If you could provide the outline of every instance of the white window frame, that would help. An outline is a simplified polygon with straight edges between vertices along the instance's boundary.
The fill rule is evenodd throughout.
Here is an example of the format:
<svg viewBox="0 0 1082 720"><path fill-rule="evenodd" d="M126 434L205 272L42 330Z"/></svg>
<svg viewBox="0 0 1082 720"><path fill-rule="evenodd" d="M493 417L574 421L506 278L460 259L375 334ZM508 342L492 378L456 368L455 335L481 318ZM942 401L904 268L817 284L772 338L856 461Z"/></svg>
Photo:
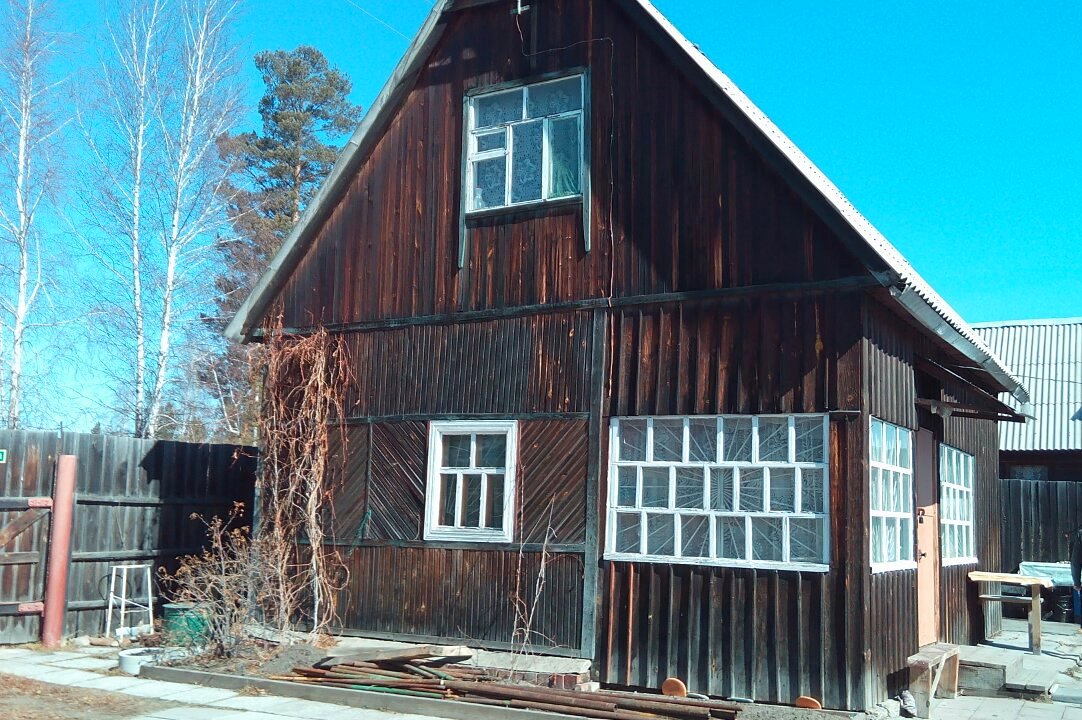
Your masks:
<svg viewBox="0 0 1082 720"><path fill-rule="evenodd" d="M795 570L813 572L828 572L830 568L830 449L829 416L825 414L803 414L698 416L632 416L611 418L610 426L609 463L605 559L631 561L728 567ZM676 508L676 467L708 468L712 467L733 468L737 474L743 469L765 469L762 488L763 510L754 512L740 511L739 484L734 474L733 511L711 509L711 482L709 470L704 470L703 504L701 508ZM753 560L752 518L782 519L783 557L790 557L790 520L816 518L823 524L821 562ZM668 508L643 508L642 503L642 471L638 471L635 508L619 507L618 467L646 467L669 466ZM788 419L789 444L787 462L759 461L759 422L761 418ZM680 462L653 461L654 423L658 420L683 420L683 456ZM796 417L821 419L823 455L820 462L796 462L795 457L795 421ZM752 420L752 461L724 461L724 423L725 419ZM709 516L709 557L682 557L681 515ZM712 420L718 420L715 461L692 462L689 458L689 420ZM717 557L717 518L744 518L745 560ZM630 461L619 459L619 423L626 420L647 422L646 448L647 461ZM647 515L672 515L674 524L674 555L652 555L646 552ZM769 511L771 468L795 469L794 498L795 512ZM616 552L616 516L638 510L640 519L640 553ZM819 512L803 511L801 472L805 468L822 472L822 507Z"/></svg>
<svg viewBox="0 0 1082 720"><path fill-rule="evenodd" d="M868 533L870 566L873 573L912 569L917 567L915 556L915 501L914 476L915 434L909 429L872 416L869 423L868 446L869 468L868 503L870 524ZM878 518L893 520L908 519L908 536L904 538L898 533L899 550L909 548L910 559L882 562L875 562L874 526ZM877 459L872 456L872 435L876 431L877 423L882 424L886 430L906 434L909 449L907 466L899 463L896 459ZM896 488L885 478L899 476L908 488L909 510L888 510L875 508L872 503L873 491L872 485L878 481L879 486L877 495L881 498L885 497L888 488L893 495ZM895 440L895 449L900 448L900 442Z"/></svg>
<svg viewBox="0 0 1082 720"><path fill-rule="evenodd" d="M427 469L424 526L424 540L462 542L489 542L508 543L513 541L515 490L516 486L518 422L513 420L503 421L433 421L429 423ZM502 528L488 528L449 527L440 524L440 476L443 471L443 435L463 435L467 434L504 434L506 438ZM451 470L457 473L456 502L459 509L464 499L462 474L471 474L460 470ZM484 517L488 493L484 491L489 479L484 475L482 481L480 516ZM476 439L471 444L471 459L476 455ZM456 518L461 516L461 511L456 509Z"/></svg>
<svg viewBox="0 0 1082 720"><path fill-rule="evenodd" d="M465 212L467 216L523 207L535 206L556 202L574 202L583 198L586 167L586 140L584 136L586 101L585 91L586 85L585 75L580 73L551 78L536 82L470 93L466 103L466 143L464 180ZM517 125L534 122L542 121L542 187L541 198L512 202L511 197L514 174L514 134L511 129ZM550 198L551 186L552 155L549 147L553 121L577 117L579 144L579 167L578 193ZM534 118L527 118L530 88L578 78L581 96L580 109ZM475 207L475 166L477 162L502 157L506 158L504 204L480 208ZM519 93L522 97L522 115L520 119L480 129L476 129L476 106L478 100L509 93ZM502 127L504 134L504 148L485 151L477 151L478 138L498 132Z"/></svg>
<svg viewBox="0 0 1082 720"><path fill-rule="evenodd" d="M941 564L947 566L977 564L974 523L975 519L975 456L943 443L940 447L940 488L939 511L940 552ZM946 553L948 546L944 538L949 528L956 528L968 538L968 546L975 554L967 555L948 556ZM949 499L952 494L956 503L968 503L968 520L961 520L951 516Z"/></svg>

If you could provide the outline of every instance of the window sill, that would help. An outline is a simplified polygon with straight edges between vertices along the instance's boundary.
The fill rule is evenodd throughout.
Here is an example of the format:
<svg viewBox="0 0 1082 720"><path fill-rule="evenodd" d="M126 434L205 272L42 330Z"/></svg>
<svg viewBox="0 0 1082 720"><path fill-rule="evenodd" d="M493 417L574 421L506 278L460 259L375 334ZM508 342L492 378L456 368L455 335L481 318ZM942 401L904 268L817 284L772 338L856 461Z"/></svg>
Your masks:
<svg viewBox="0 0 1082 720"><path fill-rule="evenodd" d="M884 563L872 563L872 575L876 575L887 572L896 572L900 570L917 570L917 563L911 560L904 560L900 562Z"/></svg>
<svg viewBox="0 0 1082 720"><path fill-rule="evenodd" d="M572 196L548 200L544 200L472 211L468 211L465 216L467 223L477 220L482 220L502 217L525 213L583 205L583 196L580 194Z"/></svg>
<svg viewBox="0 0 1082 720"><path fill-rule="evenodd" d="M510 535L501 530L488 532L475 530L459 529L434 529L424 533L424 541L431 541L469 543L482 543L505 544L512 542Z"/></svg>
<svg viewBox="0 0 1082 720"><path fill-rule="evenodd" d="M660 564L691 565L703 567L717 567L737 569L755 569L823 573L830 572L830 565L825 563L775 562L767 561L745 562L731 560L695 558L680 558L665 556L630 554L620 553L605 553L602 559L610 561L655 563Z"/></svg>
<svg viewBox="0 0 1082 720"><path fill-rule="evenodd" d="M967 565L976 565L979 563L979 559L974 557L968 557L964 558L960 558L942 559L941 565L945 567Z"/></svg>

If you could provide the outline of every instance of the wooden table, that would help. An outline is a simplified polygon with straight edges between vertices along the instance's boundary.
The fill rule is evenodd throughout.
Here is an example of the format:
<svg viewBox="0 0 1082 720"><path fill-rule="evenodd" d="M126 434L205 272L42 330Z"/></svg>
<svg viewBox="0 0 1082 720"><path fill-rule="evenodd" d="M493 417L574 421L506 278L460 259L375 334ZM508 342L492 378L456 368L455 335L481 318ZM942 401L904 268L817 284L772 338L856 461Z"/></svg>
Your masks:
<svg viewBox="0 0 1082 720"><path fill-rule="evenodd" d="M969 579L978 583L1003 583L1029 587L1030 597L989 594L980 594L980 600L986 602L1012 603L1029 605L1028 620L1030 651L1035 655L1041 655L1041 589L1054 587L1051 578L1039 576L1026 576L1008 573L998 573L979 571L969 572Z"/></svg>

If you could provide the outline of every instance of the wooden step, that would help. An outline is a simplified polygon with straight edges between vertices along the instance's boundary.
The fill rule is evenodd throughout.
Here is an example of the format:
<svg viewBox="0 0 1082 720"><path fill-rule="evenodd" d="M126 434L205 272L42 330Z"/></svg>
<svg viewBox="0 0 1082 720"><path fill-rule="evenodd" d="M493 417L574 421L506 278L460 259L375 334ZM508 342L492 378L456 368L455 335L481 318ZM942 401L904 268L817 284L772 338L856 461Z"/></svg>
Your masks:
<svg viewBox="0 0 1082 720"><path fill-rule="evenodd" d="M1024 696L1029 699L1044 698L1050 697L1057 685L1055 674L1043 668L1037 669L1019 668L1008 673L1004 687L1009 693Z"/></svg>
<svg viewBox="0 0 1082 720"><path fill-rule="evenodd" d="M1021 673L1023 658L1021 653L984 646L961 646L960 651L959 688L963 694L993 697L1001 695L1010 675Z"/></svg>

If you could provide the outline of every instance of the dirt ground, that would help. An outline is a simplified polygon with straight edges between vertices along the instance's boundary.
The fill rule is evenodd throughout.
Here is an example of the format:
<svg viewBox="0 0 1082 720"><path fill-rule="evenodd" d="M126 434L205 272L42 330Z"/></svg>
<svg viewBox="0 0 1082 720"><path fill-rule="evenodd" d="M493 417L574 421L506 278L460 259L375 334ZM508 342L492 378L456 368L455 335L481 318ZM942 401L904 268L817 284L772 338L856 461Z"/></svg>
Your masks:
<svg viewBox="0 0 1082 720"><path fill-rule="evenodd" d="M289 675L294 667L309 667L327 655L327 651L305 643L298 643L291 645L262 647L254 646L243 648L237 657L220 659L215 658L199 657L178 661L175 666L221 673L241 674L258 677L269 677L277 675Z"/></svg>
<svg viewBox="0 0 1082 720"><path fill-rule="evenodd" d="M108 720L132 717L176 706L171 703L88 689L58 686L10 675L0 674L0 718L11 720Z"/></svg>

